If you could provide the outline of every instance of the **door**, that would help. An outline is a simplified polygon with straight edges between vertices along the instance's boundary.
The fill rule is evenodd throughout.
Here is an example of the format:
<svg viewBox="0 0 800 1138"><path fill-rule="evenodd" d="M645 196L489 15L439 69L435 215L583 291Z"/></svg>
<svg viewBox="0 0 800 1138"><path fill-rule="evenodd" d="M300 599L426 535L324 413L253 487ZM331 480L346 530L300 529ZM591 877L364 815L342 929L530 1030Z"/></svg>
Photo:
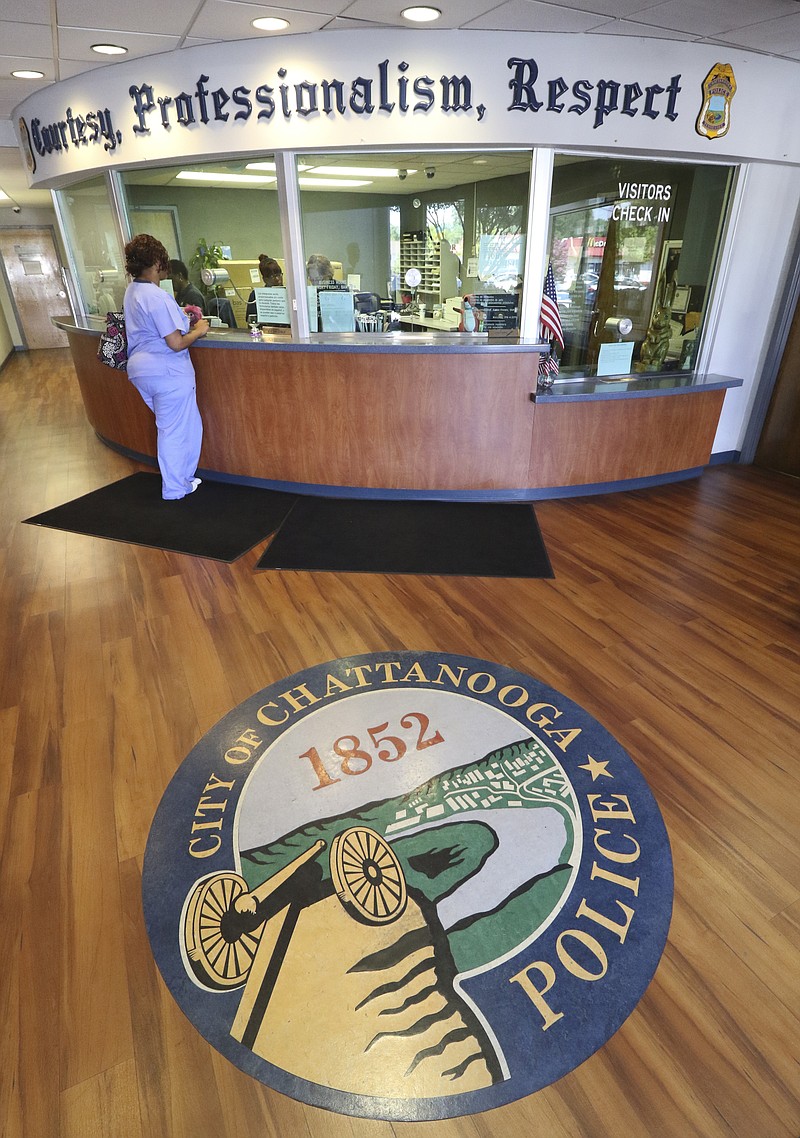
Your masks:
<svg viewBox="0 0 800 1138"><path fill-rule="evenodd" d="M182 249L179 230L177 208L168 206L146 208L134 207L129 210L129 217L133 236L144 233L154 236L163 244L167 250L174 251L169 254L176 258L182 258Z"/></svg>
<svg viewBox="0 0 800 1138"><path fill-rule="evenodd" d="M28 349L63 347L68 345L67 336L52 324L52 316L72 316L61 273L61 263L55 246L52 228L0 229L0 254L21 333Z"/></svg>
<svg viewBox="0 0 800 1138"><path fill-rule="evenodd" d="M768 411L753 461L754 465L800 477L800 304L798 304L787 340Z"/></svg>

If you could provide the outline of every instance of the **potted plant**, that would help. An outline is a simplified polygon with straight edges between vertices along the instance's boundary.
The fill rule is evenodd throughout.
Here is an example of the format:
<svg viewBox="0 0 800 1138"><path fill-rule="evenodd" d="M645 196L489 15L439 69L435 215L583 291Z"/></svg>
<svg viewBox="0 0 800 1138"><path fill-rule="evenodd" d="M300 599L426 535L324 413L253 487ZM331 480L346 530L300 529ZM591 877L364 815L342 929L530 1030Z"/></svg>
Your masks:
<svg viewBox="0 0 800 1138"><path fill-rule="evenodd" d="M218 267L222 258L223 252L221 245L209 243L205 238L200 238L190 264L197 270L200 277L201 287L206 294L214 294L214 289L207 287L202 279L202 273L204 269L209 269Z"/></svg>

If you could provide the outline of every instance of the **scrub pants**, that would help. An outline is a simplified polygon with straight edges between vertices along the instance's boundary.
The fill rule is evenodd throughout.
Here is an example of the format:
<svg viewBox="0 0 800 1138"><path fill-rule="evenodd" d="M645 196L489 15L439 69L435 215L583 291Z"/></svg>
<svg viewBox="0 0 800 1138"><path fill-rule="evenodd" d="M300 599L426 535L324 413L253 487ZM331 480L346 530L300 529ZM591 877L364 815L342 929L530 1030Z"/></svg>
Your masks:
<svg viewBox="0 0 800 1138"><path fill-rule="evenodd" d="M199 461L203 432L202 421L196 402L194 375L137 376L132 381L147 405L155 415L157 431L157 457L162 479L162 497L166 500L180 500L192 491L191 480L195 473Z"/></svg>

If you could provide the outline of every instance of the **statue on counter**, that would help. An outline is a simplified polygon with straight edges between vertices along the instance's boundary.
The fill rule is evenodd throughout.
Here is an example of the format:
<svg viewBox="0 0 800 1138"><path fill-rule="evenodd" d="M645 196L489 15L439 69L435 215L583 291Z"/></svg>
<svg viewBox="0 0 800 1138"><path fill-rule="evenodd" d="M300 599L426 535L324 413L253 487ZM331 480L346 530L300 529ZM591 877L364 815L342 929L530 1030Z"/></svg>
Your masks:
<svg viewBox="0 0 800 1138"><path fill-rule="evenodd" d="M659 282L656 293L656 298L650 323L641 348L639 370L659 371L663 366L669 346L671 316L677 283L675 276L669 282L665 274Z"/></svg>

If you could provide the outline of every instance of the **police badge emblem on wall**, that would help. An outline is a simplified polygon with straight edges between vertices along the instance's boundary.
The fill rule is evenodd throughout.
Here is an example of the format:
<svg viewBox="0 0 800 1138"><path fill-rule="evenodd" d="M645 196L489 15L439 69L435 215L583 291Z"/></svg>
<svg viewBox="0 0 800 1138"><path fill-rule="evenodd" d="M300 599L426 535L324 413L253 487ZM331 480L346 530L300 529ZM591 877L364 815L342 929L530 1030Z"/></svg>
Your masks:
<svg viewBox="0 0 800 1138"><path fill-rule="evenodd" d="M702 83L703 101L696 123L696 133L711 140L726 135L730 126L730 106L737 87L732 67L728 64L715 63Z"/></svg>
<svg viewBox="0 0 800 1138"><path fill-rule="evenodd" d="M345 658L314 667L263 690L227 715L192 751L170 782L154 819L146 853L143 892L148 933L165 982L186 1015L212 1045L255 1079L303 1101L348 1114L401 1120L429 1120L486 1110L528 1095L566 1074L604 1044L635 1007L655 972L669 929L673 884L669 841L656 801L634 763L607 731L576 704L532 678L488 661L437 653L398 652Z"/></svg>

